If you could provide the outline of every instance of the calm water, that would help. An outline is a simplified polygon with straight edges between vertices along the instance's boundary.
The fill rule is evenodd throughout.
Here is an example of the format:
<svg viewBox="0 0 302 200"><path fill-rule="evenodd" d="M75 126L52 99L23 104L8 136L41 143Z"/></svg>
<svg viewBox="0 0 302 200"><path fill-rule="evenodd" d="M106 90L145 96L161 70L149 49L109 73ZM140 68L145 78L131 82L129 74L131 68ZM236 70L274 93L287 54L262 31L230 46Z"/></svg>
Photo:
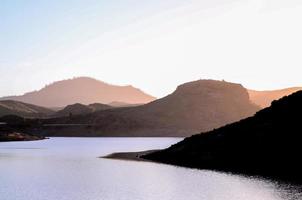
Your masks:
<svg viewBox="0 0 302 200"><path fill-rule="evenodd" d="M0 200L127 200L242 200L270 200L293 199L302 199L301 188L288 185L282 185L268 181L257 179L248 178L209 171L189 169L160 164L104 159L98 157L114 152L127 151L135 151L162 148L166 147L180 140L175 138L52 138L44 141L26 142L0 143Z"/></svg>

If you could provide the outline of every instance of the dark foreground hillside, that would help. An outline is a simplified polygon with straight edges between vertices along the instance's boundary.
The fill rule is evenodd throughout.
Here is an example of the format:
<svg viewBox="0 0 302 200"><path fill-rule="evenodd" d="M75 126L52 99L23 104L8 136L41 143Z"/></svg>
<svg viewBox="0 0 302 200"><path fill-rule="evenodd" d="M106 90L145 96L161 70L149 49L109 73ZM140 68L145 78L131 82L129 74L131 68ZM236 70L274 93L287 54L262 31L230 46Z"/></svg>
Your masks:
<svg viewBox="0 0 302 200"><path fill-rule="evenodd" d="M250 174L262 175L280 179L287 179L297 181L302 181L302 164L301 160L302 154L302 90L289 96L273 102L271 107L261 110L254 116L221 128L209 132L196 135L189 137L167 149L143 156L143 158L171 164L203 169L213 169Z"/></svg>

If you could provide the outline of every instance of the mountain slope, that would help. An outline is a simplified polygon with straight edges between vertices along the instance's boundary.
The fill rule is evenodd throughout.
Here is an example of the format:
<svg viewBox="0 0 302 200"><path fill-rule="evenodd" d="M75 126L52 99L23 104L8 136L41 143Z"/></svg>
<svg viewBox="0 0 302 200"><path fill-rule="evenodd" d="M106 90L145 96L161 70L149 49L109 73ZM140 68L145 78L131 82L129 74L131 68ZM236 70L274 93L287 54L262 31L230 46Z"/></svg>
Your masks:
<svg viewBox="0 0 302 200"><path fill-rule="evenodd" d="M112 102L108 104L109 106L116 107L133 107L142 105L144 104L131 104L122 102L118 102L114 101L116 102Z"/></svg>
<svg viewBox="0 0 302 200"><path fill-rule="evenodd" d="M70 136L81 136L89 132L89 136L188 136L194 133L202 131L207 131L252 115L260 109L250 102L248 94L245 88L238 84L209 80L200 80L181 85L172 94L165 97L144 105L133 107L110 109L82 116L49 119L44 121L45 124L89 124L89 127L76 128ZM62 135L71 134L70 127L64 128L60 125L60 132L52 127L52 130L44 130L48 135L57 134Z"/></svg>
<svg viewBox="0 0 302 200"><path fill-rule="evenodd" d="M0 101L0 118L1 116L10 115L18 115L24 117L45 117L50 115L54 113L55 112L51 110L46 108L34 105L21 102L17 101L7 100L2 100L4 101Z"/></svg>
<svg viewBox="0 0 302 200"><path fill-rule="evenodd" d="M302 90L302 87L294 87L290 88L282 89L278 90L264 91L248 90L250 97L251 101L263 108L270 106L272 101L277 100L283 97L291 94L300 90Z"/></svg>
<svg viewBox="0 0 302 200"><path fill-rule="evenodd" d="M92 103L94 104L89 104L88 107L93 111L91 112L95 112L109 109L113 109L114 107L111 106L106 104L96 103Z"/></svg>
<svg viewBox="0 0 302 200"><path fill-rule="evenodd" d="M276 178L288 179L302 181L302 175L301 171L302 165L300 161L302 136L301 131L302 96L302 92L298 92L273 102L271 107L262 110L252 117L243 120L238 122L209 132L196 135L185 139L181 142L172 146L167 149L143 156L144 158L166 163L196 168L207 169L213 169L268 176Z"/></svg>
<svg viewBox="0 0 302 200"><path fill-rule="evenodd" d="M66 80L56 82L45 87L38 91L27 93L21 96L13 96L0 98L0 100L13 100L20 101L37 105L47 107L64 107L71 104L79 103L88 105L94 103L102 103L106 104L114 101L118 101L133 104L142 104L150 102L156 99L149 95L138 89L131 86L117 86L108 84L91 78L85 77L77 78Z"/></svg>
<svg viewBox="0 0 302 200"><path fill-rule="evenodd" d="M82 115L91 113L112 108L111 106L104 104L97 103L86 105L85 105L77 103L75 104L69 105L64 108L65 109L60 110L53 115L56 117L71 116L78 115Z"/></svg>

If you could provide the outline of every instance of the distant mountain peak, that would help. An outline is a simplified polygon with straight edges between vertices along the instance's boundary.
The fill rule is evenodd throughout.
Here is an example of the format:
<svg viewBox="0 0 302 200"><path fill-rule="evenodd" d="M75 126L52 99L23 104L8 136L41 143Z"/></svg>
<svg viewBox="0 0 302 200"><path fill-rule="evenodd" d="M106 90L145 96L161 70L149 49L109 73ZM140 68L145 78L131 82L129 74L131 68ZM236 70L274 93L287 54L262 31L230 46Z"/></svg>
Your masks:
<svg viewBox="0 0 302 200"><path fill-rule="evenodd" d="M93 78L87 77L75 77L75 78L58 81L52 83L47 85L41 89L36 91L30 92L20 96L13 96L0 98L0 100L15 100L33 104L46 107L64 107L71 104L79 103L87 105L93 103L100 103L107 104L114 101L123 102L130 104L143 104L148 103L156 99L154 97L147 94L141 90L132 86L133 85L120 86L106 83Z"/></svg>
<svg viewBox="0 0 302 200"><path fill-rule="evenodd" d="M292 87L290 88L281 89L275 90L265 90L261 91L253 90L248 90L250 98L254 103L262 107L263 108L270 106L272 101L277 100L283 97L291 94L300 90L302 90L302 87Z"/></svg>
<svg viewBox="0 0 302 200"><path fill-rule="evenodd" d="M183 84L176 89L172 94L144 105L140 105L132 107L117 102L110 105L118 105L125 108L111 109L106 109L83 116L74 117L73 119L65 118L63 123L74 123L93 124L94 127L91 133L97 135L118 136L187 136L202 131L207 131L250 116L256 113L260 108L251 103L246 89L239 84L227 83L227 82L208 80L199 80ZM53 123L62 123L62 118L49 120Z"/></svg>

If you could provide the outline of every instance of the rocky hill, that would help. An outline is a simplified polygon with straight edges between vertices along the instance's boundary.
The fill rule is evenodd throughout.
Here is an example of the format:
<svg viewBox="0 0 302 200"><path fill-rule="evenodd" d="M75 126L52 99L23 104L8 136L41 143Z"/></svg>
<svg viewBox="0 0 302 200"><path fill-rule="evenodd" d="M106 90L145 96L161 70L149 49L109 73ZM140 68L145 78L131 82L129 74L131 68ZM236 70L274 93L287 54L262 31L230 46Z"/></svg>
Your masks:
<svg viewBox="0 0 302 200"><path fill-rule="evenodd" d="M148 103L156 99L155 98L132 86L121 86L111 85L101 81L91 78L83 77L55 82L45 87L38 91L30 92L20 96L13 96L0 98L0 100L12 100L19 101L50 108L55 107L65 107L65 106L77 103L85 104L86 105L94 103L100 103L107 104L115 101L119 102L123 102L131 104L141 104Z"/></svg>
<svg viewBox="0 0 302 200"><path fill-rule="evenodd" d="M79 103L75 104L69 105L64 108L63 109L56 112L53 116L56 117L70 116L81 115L87 114L99 111L108 109L112 109L114 107L109 106L109 105L97 103L86 105L80 104Z"/></svg>
<svg viewBox="0 0 302 200"><path fill-rule="evenodd" d="M146 159L177 165L203 169L211 169L235 172L272 177L278 179L282 179L294 181L302 181L302 172L301 174L302 163L300 162L302 137L301 133L302 91L301 91L273 102L271 106L258 112L254 116L209 132L196 135L185 139L181 142L172 146L167 149L143 156Z"/></svg>
<svg viewBox="0 0 302 200"><path fill-rule="evenodd" d="M80 116L55 118L42 121L48 125L41 130L47 135L68 136L188 136L201 131L208 131L250 116L257 112L260 108L250 102L247 90L239 84L210 80L199 80L181 85L171 94L163 98L144 105L133 107L111 109ZM57 123L61 126L56 127ZM72 125L78 125L73 127Z"/></svg>

